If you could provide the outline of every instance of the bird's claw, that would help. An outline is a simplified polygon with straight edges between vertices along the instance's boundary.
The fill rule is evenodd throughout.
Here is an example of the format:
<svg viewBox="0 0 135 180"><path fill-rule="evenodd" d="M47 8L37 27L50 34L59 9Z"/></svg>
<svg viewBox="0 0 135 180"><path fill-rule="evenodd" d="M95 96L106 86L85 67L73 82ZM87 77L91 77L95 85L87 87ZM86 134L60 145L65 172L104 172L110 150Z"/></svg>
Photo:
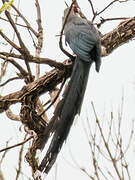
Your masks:
<svg viewBox="0 0 135 180"><path fill-rule="evenodd" d="M36 179L41 180L43 176L44 179L47 175L45 172L44 175L41 171L37 170L36 171L34 174L34 179Z"/></svg>
<svg viewBox="0 0 135 180"><path fill-rule="evenodd" d="M34 139L37 139L37 134L34 130L30 130L28 126L26 125L24 125L24 128L25 132L26 132L34 137Z"/></svg>

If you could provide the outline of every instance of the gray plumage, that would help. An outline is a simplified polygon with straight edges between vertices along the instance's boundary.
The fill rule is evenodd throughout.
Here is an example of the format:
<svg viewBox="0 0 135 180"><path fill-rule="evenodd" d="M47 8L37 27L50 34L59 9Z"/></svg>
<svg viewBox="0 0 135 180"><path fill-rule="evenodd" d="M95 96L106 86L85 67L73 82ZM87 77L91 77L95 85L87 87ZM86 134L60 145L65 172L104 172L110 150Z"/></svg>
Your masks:
<svg viewBox="0 0 135 180"><path fill-rule="evenodd" d="M45 138L44 136L45 143L49 137L49 133L54 132L51 143L46 154L39 167L39 170L48 173L50 169L54 163L61 148L68 135L69 131L74 119L75 115L80 112L83 99L86 87L89 74L90 67L93 62L97 63L96 64L96 69L98 72L100 67L101 61L100 62L101 51L100 38L97 32L92 23L88 23L87 20L81 18L77 16L73 8L67 20L64 31L65 37L66 42L68 43L70 47L76 55L76 58L72 73L71 78L66 91L63 98L58 105L50 122L48 126L50 132L45 132ZM64 12L64 16L63 21L68 11L68 7Z"/></svg>
<svg viewBox="0 0 135 180"><path fill-rule="evenodd" d="M101 62L101 43L99 35L97 31L93 25L89 20L89 22L85 19L81 18L74 13L73 9L72 8L71 12L68 17L67 22L64 29L65 39L68 43L70 47L77 56L84 61L91 63L94 62L96 63L96 70L98 73L100 68ZM65 15L67 15L69 8L67 8L64 12ZM63 22L65 19L66 18L63 18Z"/></svg>

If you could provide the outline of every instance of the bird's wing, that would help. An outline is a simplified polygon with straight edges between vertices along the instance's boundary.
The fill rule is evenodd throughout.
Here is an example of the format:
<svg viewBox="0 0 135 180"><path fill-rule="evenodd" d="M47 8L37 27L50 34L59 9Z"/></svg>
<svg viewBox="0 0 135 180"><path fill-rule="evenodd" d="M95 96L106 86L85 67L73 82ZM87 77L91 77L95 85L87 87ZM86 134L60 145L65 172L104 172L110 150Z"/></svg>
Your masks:
<svg viewBox="0 0 135 180"><path fill-rule="evenodd" d="M69 26L68 30L69 31L65 32L66 36L66 40L68 43L70 47L76 55L77 55L82 59L85 61L89 62L91 58L90 53L92 49L93 49L97 42L97 41L94 35L90 30L90 29L89 25L84 23L80 24L81 23L77 24L79 23L73 23L70 27L70 23Z"/></svg>

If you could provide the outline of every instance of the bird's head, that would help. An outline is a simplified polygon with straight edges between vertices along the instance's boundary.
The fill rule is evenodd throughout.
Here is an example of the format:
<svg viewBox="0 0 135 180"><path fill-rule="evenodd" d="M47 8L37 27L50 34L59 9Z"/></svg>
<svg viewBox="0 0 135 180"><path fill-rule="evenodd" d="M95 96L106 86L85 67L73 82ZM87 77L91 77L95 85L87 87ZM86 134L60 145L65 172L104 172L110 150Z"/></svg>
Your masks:
<svg viewBox="0 0 135 180"><path fill-rule="evenodd" d="M72 8L74 13L77 14L79 13L80 9L77 4L74 4Z"/></svg>
<svg viewBox="0 0 135 180"><path fill-rule="evenodd" d="M64 15L62 19L63 23L64 22L67 15L68 14L69 13L68 18L67 21L68 23L71 19L72 20L73 17L79 16L79 13L80 9L77 4L73 4L72 8L70 12L70 14L69 11L70 8L69 7L64 10Z"/></svg>

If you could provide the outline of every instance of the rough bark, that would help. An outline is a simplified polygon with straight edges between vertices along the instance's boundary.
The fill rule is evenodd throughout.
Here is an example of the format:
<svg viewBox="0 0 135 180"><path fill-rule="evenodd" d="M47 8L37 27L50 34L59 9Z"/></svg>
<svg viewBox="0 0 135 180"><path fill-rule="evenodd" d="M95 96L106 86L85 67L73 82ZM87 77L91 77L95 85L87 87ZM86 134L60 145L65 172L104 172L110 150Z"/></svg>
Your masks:
<svg viewBox="0 0 135 180"><path fill-rule="evenodd" d="M25 86L20 90L5 96L1 96L0 99L0 113L8 109L11 104L14 104L18 102L22 102L22 101L24 97L32 95L36 97L41 95L42 94L47 92L48 91L52 90L56 86L62 81L64 77L68 78L70 76L72 69L72 65L70 64L71 65L66 65L64 69L63 70L55 69L47 73L43 76L31 83Z"/></svg>
<svg viewBox="0 0 135 180"><path fill-rule="evenodd" d="M105 48L106 52L107 53L103 55L109 55L114 50L123 44L127 43L128 41L133 39L135 36L135 17L128 19L123 21L112 31L106 34L102 37L102 44Z"/></svg>
<svg viewBox="0 0 135 180"><path fill-rule="evenodd" d="M36 152L36 151L40 145L41 147L43 133L45 128L47 127L47 125L42 117L37 114L36 110L37 100L41 94L43 94L49 91L54 89L58 84L62 82L63 78L67 78L70 77L72 70L73 65L70 63L71 64L62 63L58 63L55 61L51 61L50 59L44 58L38 58L31 56L30 61L32 63L34 63L47 64L56 68L45 74L45 75L30 83L29 83L20 89L20 90L5 96L0 96L0 113L1 113L7 110L10 106L11 105L19 102L22 103L20 115L20 119L23 123L27 125L29 129L34 130L37 134L37 139L34 139L32 146L26 156L26 158L33 170L33 172L35 172L37 168L37 162L35 158ZM122 21L113 31L112 31L106 34L101 37L102 45L104 46L104 50L102 54L102 56L106 56L113 52L112 51L135 37L135 17ZM22 56L16 55L12 53L10 57L19 58L22 60L24 59L24 56ZM0 55L7 57L9 54L4 53L0 52Z"/></svg>
<svg viewBox="0 0 135 180"><path fill-rule="evenodd" d="M5 96L1 96L0 99L0 113L8 109L10 105L19 102L21 102L24 96L36 93L39 96L44 93L45 93L50 90L51 90L59 84L62 80L65 75L66 75L67 79L70 75L72 70L72 65L64 65L60 66L60 69L56 69L56 68L38 79L24 87L19 91L15 92ZM105 48L105 53L103 53L103 56L109 55L114 50L123 44L128 42L128 41L133 39L135 36L135 17L131 18L121 22L114 30L102 36L102 44ZM47 63L42 61L40 63Z"/></svg>

